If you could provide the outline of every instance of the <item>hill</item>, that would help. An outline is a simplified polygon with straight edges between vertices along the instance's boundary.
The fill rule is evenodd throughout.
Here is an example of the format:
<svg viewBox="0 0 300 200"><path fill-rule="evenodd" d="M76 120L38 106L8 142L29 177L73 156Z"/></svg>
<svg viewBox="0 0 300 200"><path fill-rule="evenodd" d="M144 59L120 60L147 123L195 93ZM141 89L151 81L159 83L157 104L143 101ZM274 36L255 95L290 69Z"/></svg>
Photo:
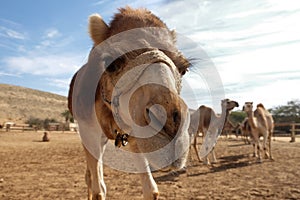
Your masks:
<svg viewBox="0 0 300 200"><path fill-rule="evenodd" d="M23 123L31 117L43 119L49 118L51 119L53 118L63 123L64 119L60 114L67 109L67 98L59 95L18 86L9 85L5 84L0 84L0 125L7 121L12 121L18 123Z"/></svg>

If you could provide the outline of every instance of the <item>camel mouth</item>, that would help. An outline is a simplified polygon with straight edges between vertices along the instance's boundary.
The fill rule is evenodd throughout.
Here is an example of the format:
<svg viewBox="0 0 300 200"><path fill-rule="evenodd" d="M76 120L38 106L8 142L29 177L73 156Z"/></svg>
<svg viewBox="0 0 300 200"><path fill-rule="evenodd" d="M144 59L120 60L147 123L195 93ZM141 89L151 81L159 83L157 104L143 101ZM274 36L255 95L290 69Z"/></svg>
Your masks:
<svg viewBox="0 0 300 200"><path fill-rule="evenodd" d="M237 102L235 102L235 107L239 107L239 103Z"/></svg>

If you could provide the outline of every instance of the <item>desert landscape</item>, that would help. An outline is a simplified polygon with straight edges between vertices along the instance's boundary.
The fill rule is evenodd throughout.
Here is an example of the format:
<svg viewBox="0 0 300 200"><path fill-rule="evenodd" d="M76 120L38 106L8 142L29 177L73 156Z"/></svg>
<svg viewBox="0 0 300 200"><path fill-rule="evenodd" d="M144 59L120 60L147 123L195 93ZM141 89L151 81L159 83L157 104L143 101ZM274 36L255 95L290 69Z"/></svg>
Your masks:
<svg viewBox="0 0 300 200"><path fill-rule="evenodd" d="M296 138L296 142L290 143L290 137L276 137L273 143L273 153L274 161L266 160L259 164L252 156L252 146L244 144L243 140L234 136L230 139L220 138L215 150L219 162L208 167L198 162L193 148L190 153L190 157L185 170L177 172L154 172L153 174L160 190L160 199L166 200L173 199L187 199L191 200L202 199L300 199L300 165L300 138ZM22 132L14 131L8 132L0 131L0 199L5 200L34 199L86 199L87 189L84 179L85 165L85 159L83 149L78 134L74 132L50 132L50 142L42 142L43 132ZM104 173L107 190L107 199L143 199L139 175L117 171L105 166Z"/></svg>
<svg viewBox="0 0 300 200"><path fill-rule="evenodd" d="M43 119L48 118L53 118L59 121L64 121L64 119L61 115L62 112L67 109L67 97L51 93L18 86L5 84L0 84L0 125L8 121L12 121L16 123L23 123L31 117Z"/></svg>

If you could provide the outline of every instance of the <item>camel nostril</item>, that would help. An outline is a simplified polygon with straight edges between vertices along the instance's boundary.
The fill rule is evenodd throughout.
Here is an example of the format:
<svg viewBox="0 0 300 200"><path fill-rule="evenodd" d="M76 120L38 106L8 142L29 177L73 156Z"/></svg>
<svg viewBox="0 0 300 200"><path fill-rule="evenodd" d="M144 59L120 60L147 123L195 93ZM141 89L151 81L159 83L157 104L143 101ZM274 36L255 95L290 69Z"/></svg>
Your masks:
<svg viewBox="0 0 300 200"><path fill-rule="evenodd" d="M179 118L179 114L177 110L173 111L173 122L176 123L178 122Z"/></svg>

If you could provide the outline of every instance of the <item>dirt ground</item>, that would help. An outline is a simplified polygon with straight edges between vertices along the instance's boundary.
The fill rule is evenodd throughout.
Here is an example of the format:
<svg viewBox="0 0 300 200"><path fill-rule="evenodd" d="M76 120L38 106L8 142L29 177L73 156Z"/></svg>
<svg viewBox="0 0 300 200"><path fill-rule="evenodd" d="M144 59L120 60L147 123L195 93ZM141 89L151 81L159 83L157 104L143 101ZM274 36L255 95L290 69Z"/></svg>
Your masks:
<svg viewBox="0 0 300 200"><path fill-rule="evenodd" d="M191 153L192 158L187 164L187 170L183 172L172 173L158 172L153 173L160 191L160 199L187 199L192 200L203 199L300 199L300 138L296 138L296 143L289 143L289 138L285 139L278 138L273 143L273 154L275 161L264 160L263 164L258 162L251 156L252 146L246 144L240 139L227 139L221 138L216 147L216 151L219 162L211 167L207 167L197 161L193 149ZM50 200L63 199L86 199L86 187L84 179L85 165L85 159L79 136L75 133L50 132L51 142L41 142L43 132L26 132L22 133L14 132L0 132L0 200L37 199ZM107 190L107 199L142 199L141 186L138 175L117 171L105 166L104 173Z"/></svg>

